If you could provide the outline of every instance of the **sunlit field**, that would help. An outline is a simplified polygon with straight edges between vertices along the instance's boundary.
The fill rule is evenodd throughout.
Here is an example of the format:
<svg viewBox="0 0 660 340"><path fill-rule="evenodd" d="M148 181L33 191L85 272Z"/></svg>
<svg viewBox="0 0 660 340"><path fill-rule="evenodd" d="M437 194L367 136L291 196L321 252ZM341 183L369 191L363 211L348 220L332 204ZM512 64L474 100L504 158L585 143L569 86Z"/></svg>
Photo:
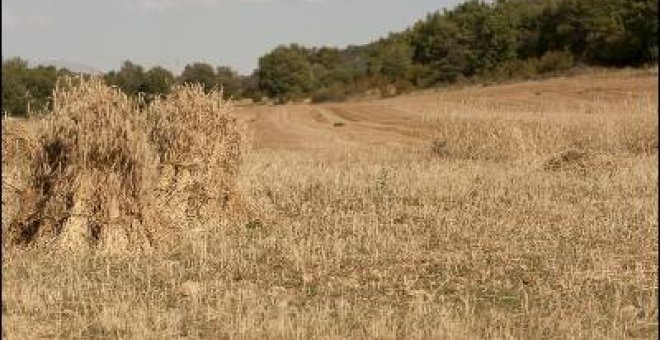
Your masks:
<svg viewBox="0 0 660 340"><path fill-rule="evenodd" d="M196 339L587 339L657 338L658 184L658 89L657 70L618 70L540 81L420 92L384 100L365 100L336 104L232 107L190 89L180 99L161 103L139 116L129 102L101 111L78 104L68 107L64 96L61 120L3 120L3 185L2 334L5 339L63 338ZM125 103L109 90L95 88L94 104L106 98ZM43 151L50 140L65 145L54 159ZM203 170L175 170L183 164L208 164ZM38 164L51 164L40 171Z"/></svg>

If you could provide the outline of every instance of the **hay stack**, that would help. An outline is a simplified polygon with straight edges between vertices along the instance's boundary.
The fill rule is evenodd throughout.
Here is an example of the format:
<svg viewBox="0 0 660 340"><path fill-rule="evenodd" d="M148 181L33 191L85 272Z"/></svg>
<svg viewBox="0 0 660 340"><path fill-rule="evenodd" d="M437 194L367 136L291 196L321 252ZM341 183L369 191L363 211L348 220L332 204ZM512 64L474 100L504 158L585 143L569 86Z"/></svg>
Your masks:
<svg viewBox="0 0 660 340"><path fill-rule="evenodd" d="M179 225L184 228L195 227L199 224L212 223L220 219L231 203L237 199L236 183L242 150L241 143L244 133L233 114L233 104L222 99L222 93L215 92L205 94L202 86L198 85L175 86L172 92L166 99L154 101L148 111L150 119L153 123L150 137L161 161L158 191L159 214L168 220L167 223Z"/></svg>
<svg viewBox="0 0 660 340"><path fill-rule="evenodd" d="M21 205L20 198L20 193L27 185L28 177L25 169L30 167L29 166L33 152L37 145L36 141L23 120L3 119L2 126L2 229L4 230L15 214L17 209Z"/></svg>
<svg viewBox="0 0 660 340"><path fill-rule="evenodd" d="M151 103L146 109L120 92L105 86L100 79L80 80L79 84L54 91L54 110L45 120L37 133L39 137L27 170L28 182L26 188L20 192L21 206L9 224L5 237L11 244L57 243L65 248L74 249L100 247L110 251L139 250L149 249L175 229L219 217L232 192L239 162L241 137L231 113L231 106L221 101L217 93L205 94L197 86L176 87L171 97Z"/></svg>

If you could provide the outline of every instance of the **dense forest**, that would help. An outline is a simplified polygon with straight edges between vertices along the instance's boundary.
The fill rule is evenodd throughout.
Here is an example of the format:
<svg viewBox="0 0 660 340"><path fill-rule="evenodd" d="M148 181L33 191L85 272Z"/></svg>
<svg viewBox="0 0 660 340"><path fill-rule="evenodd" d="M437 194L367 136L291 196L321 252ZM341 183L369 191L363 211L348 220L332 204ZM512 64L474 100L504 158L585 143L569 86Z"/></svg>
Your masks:
<svg viewBox="0 0 660 340"><path fill-rule="evenodd" d="M467 80L473 81L517 79L530 79L542 74L559 72L581 65L615 67L657 64L658 57L658 0L500 0L493 2L470 0L452 9L431 13L404 31L394 33L369 44L341 49L328 47L307 47L296 44L279 46L259 59L258 67L251 75L240 75L229 67L217 67L204 63L190 63L178 77L162 67L145 68L129 61L124 62L118 71L111 71L103 76L108 84L117 86L130 95L141 94L147 100L167 93L174 83L201 82L207 90L223 87L225 96L237 99L248 98L259 101L266 97L281 103L309 98L315 102L343 100L348 97L375 91L383 96L393 96L410 90L444 85ZM46 110L50 104L49 96L59 76L71 73L66 70L42 66L30 68L25 60L15 58L2 61L2 111L15 115L24 115L28 111Z"/></svg>

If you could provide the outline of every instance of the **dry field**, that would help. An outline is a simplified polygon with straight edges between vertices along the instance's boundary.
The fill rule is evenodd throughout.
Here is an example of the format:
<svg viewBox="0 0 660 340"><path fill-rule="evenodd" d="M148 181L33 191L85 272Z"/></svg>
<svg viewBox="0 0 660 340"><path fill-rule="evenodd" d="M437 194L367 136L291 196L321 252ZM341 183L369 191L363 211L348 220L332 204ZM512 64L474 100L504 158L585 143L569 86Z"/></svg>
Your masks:
<svg viewBox="0 0 660 340"><path fill-rule="evenodd" d="M390 99L337 104L240 107L235 115L249 127L252 147L243 157L235 186L249 213L230 211L215 223L180 222L186 227L167 229L167 242L148 251L109 252L98 249L65 249L43 245L3 245L2 335L7 339L57 338L152 339L587 339L657 338L658 326L658 88L657 71L625 70L532 82L427 92ZM7 157L3 149L3 235L20 203L5 194L21 184L21 170L27 161ZM16 139L28 137L40 122L7 121Z"/></svg>

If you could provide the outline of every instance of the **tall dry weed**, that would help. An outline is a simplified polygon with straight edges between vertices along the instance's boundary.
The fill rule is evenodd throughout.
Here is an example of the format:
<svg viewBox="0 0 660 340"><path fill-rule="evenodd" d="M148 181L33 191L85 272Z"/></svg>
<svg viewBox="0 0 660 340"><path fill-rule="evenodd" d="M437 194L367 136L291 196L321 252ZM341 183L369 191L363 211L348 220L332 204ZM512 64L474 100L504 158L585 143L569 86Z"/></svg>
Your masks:
<svg viewBox="0 0 660 340"><path fill-rule="evenodd" d="M624 153L632 155L648 155L658 152L657 105L651 98L625 100L620 103L600 103L596 101L585 109L588 113L580 115L574 114L568 116L560 110L552 109L543 114L525 113L507 113L506 109L499 108L489 109L476 106L470 107L473 111L460 116L446 114L429 119L423 123L434 131L434 137L429 145L431 153L444 158L471 160L503 161L541 159L552 160L566 153L576 152L589 156L607 155L617 153Z"/></svg>
<svg viewBox="0 0 660 340"><path fill-rule="evenodd" d="M152 103L143 110L139 102L131 99L119 91L108 87L99 79L80 79L54 91L54 111L44 118L37 130L36 146L31 149L31 161L24 170L28 179L25 187L19 194L22 203L6 230L7 240L12 244L30 244L36 241L55 242L66 248L78 249L99 246L107 250L149 249L174 230L185 226L176 212L186 213L185 220L199 222L203 213L199 208L205 208L205 219L217 217L228 201L239 165L241 137L231 113L231 104L222 101L218 93L204 94L200 87L190 86L176 88L170 97Z"/></svg>
<svg viewBox="0 0 660 340"><path fill-rule="evenodd" d="M98 241L113 249L117 243L148 245L150 234L145 201L153 190L157 177L156 167L158 160L147 138L147 118L127 96L104 85L100 79L94 79L77 85L54 90L54 111L41 122L36 133L38 146L34 149L31 164L25 170L30 178L27 187L21 194L23 203L8 229L9 242L26 244L38 240L57 241L66 247L80 248Z"/></svg>
<svg viewBox="0 0 660 340"><path fill-rule="evenodd" d="M22 122L10 118L6 119L3 118L2 125L2 221L3 229L15 214L18 208L21 204L20 199L20 191L27 185L28 177L25 171L31 160L31 156L37 144L29 131Z"/></svg>
<svg viewBox="0 0 660 340"><path fill-rule="evenodd" d="M171 223L181 223L190 227L189 222L199 223L201 217L207 221L222 218L222 213L233 203L238 202L235 184L241 157L244 132L233 114L233 103L223 100L221 92L205 93L201 85L174 86L172 93L163 100L157 99L147 110L150 120L153 124L150 133L150 138L160 159L160 183L158 189L162 215L167 217Z"/></svg>

